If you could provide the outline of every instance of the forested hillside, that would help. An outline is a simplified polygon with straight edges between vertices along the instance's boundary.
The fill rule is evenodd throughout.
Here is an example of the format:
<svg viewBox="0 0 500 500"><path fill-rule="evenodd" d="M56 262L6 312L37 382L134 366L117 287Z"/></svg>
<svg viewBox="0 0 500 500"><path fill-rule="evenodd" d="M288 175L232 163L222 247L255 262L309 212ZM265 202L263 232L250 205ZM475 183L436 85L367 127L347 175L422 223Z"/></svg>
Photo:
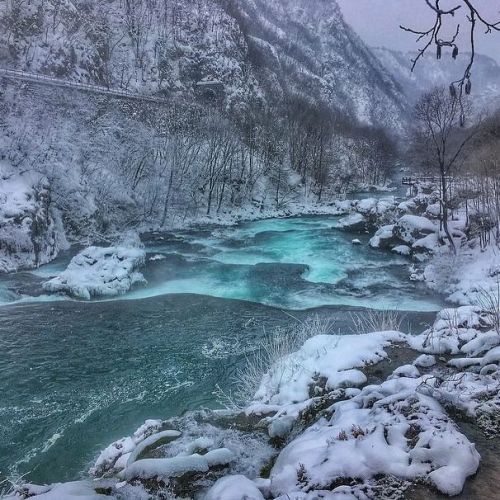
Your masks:
<svg viewBox="0 0 500 500"><path fill-rule="evenodd" d="M187 0L36 1L0 0L0 67L163 98L163 103L133 101L30 82L21 83L9 77L1 78L2 174L5 178L33 171L48 179L52 218L61 216L69 238L105 234L117 226L165 226L180 218L231 211L252 204L258 208L282 208L291 201L322 202L338 191L385 183L394 149L392 138L402 133L404 126L403 93L372 53L345 22L335 1L284 0L270 4L259 0Z"/></svg>

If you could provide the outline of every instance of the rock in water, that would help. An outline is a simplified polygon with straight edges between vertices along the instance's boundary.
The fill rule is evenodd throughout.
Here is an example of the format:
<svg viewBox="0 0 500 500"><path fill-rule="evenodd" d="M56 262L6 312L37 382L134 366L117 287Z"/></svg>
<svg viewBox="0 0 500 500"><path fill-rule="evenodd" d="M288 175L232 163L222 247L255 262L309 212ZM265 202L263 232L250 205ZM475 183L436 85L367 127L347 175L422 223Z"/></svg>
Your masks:
<svg viewBox="0 0 500 500"><path fill-rule="evenodd" d="M144 276L136 270L145 262L146 253L137 235L128 235L123 241L115 246L107 247L100 247L92 246L82 251L72 259L66 270L54 278L44 283L43 287L47 292L64 293L75 298L89 300L94 297L107 296L116 296L127 292L134 284L145 281Z"/></svg>

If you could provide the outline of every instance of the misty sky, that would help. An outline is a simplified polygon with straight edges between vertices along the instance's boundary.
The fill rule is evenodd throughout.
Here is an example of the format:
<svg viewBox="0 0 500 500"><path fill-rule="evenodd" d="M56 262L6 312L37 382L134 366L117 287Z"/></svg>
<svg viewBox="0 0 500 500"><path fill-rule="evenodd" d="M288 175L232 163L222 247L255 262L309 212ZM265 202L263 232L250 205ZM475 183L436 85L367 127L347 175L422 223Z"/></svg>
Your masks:
<svg viewBox="0 0 500 500"><path fill-rule="evenodd" d="M346 20L370 46L386 46L398 50L415 50L417 46L414 36L399 29L400 24L419 29L429 29L432 24L432 12L426 5L425 0L337 0L343 11ZM477 52L494 57L500 64L500 32L494 32L485 36L483 26L478 26L477 35ZM475 0L476 5L488 21L500 21L500 0ZM443 7L457 5L461 3L456 0L444 0L442 3ZM462 21L464 36L464 42L467 24L462 14L454 17ZM466 52L466 44L462 43L458 46Z"/></svg>

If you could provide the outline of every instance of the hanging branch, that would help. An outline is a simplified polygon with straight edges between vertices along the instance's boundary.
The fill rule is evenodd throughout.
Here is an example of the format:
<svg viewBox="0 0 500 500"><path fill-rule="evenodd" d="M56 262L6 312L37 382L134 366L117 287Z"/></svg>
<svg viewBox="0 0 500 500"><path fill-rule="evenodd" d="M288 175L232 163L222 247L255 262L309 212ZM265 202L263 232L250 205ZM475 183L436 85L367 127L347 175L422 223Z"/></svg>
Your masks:
<svg viewBox="0 0 500 500"><path fill-rule="evenodd" d="M439 36L445 20L454 18L456 13L462 9L467 10L466 17L469 27L469 33L468 40L470 52L469 60L462 77L450 84L450 92L453 97L458 99L462 108L461 124L464 125L465 121L462 100L464 95L470 95L472 88L471 80L476 48L475 38L478 25L482 25L485 29L485 35L494 32L492 31L500 32L500 20L496 22L489 22L485 18L474 5L472 0L457 0L458 4L451 9L443 10L440 4L440 0L425 0L426 4L435 14L434 24L427 30L418 30L400 25L401 30L417 35L416 43L418 43L425 39L425 45L418 49L418 54L412 61L412 66L411 71L413 72L418 62L423 56L432 46L436 47L436 58L441 60L443 47L451 47L453 60L457 58L459 51L457 40L461 26L459 22L456 25L455 33L451 39L445 40Z"/></svg>

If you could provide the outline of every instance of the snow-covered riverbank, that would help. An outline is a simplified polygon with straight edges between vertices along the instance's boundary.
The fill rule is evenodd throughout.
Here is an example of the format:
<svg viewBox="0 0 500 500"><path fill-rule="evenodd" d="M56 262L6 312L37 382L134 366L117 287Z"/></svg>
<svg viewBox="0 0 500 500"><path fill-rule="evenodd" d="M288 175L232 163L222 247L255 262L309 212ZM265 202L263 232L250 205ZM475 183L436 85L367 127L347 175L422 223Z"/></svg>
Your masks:
<svg viewBox="0 0 500 500"><path fill-rule="evenodd" d="M258 383L245 407L228 411L197 412L176 419L147 421L137 432L110 445L103 451L84 481L45 486L19 485L10 498L38 497L48 499L81 497L96 498L201 498L226 500L249 498L312 499L324 496L335 499L400 498L415 481L449 496L459 494L468 478L476 473L481 459L470 438L460 427L460 421L474 419L478 431L497 436L499 431L498 410L500 403L500 342L498 280L500 264L496 250L490 247L485 251L457 233L463 249L452 261L444 258L445 247L436 220L428 212L428 203L424 215L409 211L394 200L367 200L336 203L327 209L346 216L338 226L355 234L384 224L388 239L380 233L371 240L372 247L380 247L380 241L392 239L388 248L408 247L409 252L396 252L413 257L414 275L464 305L439 311L434 324L414 337L398 330L370 331L356 335L336 332L334 328L318 332L290 351L276 346L267 366ZM412 251L421 239L434 240L425 255ZM446 269L437 270L441 262L451 262ZM238 222L227 217L226 224ZM288 218L293 212L281 214ZM460 265L463 272L454 271Z"/></svg>
<svg viewBox="0 0 500 500"><path fill-rule="evenodd" d="M277 498L312 499L322 495L335 499L398 498L416 481L447 495L459 495L468 477L477 472L481 456L456 422L473 419L481 432L498 436L500 396L500 338L498 309L470 305L441 310L432 326L416 336L396 331L373 332L355 335L336 335L329 331L311 337L295 351L276 357L264 375L251 401L241 410L198 412L166 421L148 421L131 436L115 442L103 451L89 472L89 480L45 486L19 485L10 498L38 497L48 499L88 497L93 498L202 498L223 500Z"/></svg>

